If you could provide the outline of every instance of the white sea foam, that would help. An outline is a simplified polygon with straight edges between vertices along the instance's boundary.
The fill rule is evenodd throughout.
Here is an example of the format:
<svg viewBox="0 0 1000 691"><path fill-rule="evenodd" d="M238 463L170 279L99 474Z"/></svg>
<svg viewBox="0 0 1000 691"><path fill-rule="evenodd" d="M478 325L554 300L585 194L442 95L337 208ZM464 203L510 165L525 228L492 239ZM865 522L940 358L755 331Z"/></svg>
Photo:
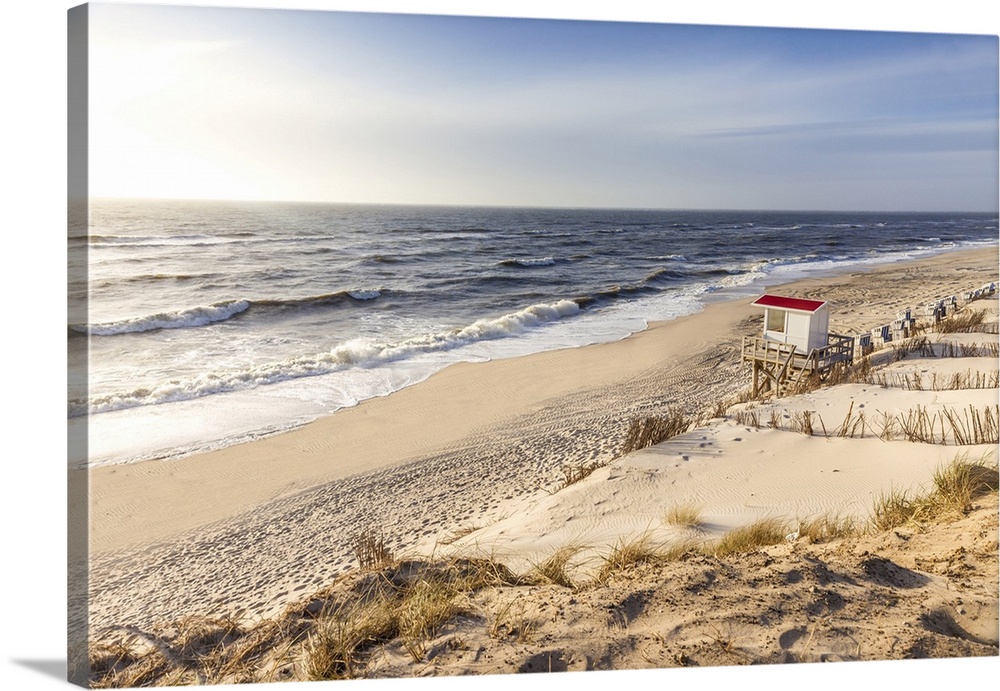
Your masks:
<svg viewBox="0 0 1000 691"><path fill-rule="evenodd" d="M149 331L159 329L172 329L202 326L225 320L248 309L251 304L246 300L240 299L182 310L89 325L70 325L71 330L97 336L106 336Z"/></svg>
<svg viewBox="0 0 1000 691"><path fill-rule="evenodd" d="M553 257L544 257L542 258L522 258L508 259L499 263L503 265L516 265L524 267L534 267L555 265L556 261Z"/></svg>
<svg viewBox="0 0 1000 691"><path fill-rule="evenodd" d="M356 338L340 344L323 353L262 364L233 371L208 373L182 380L173 380L156 386L95 396L87 403L80 400L70 401L68 413L72 417L142 406L189 400L215 394L249 389L298 378L324 375L354 367L371 367L427 353L453 350L482 341L506 338L566 317L578 314L581 310L578 304L568 299L551 303L538 304L495 318L481 319L465 327L413 337L396 342L387 342L369 338Z"/></svg>

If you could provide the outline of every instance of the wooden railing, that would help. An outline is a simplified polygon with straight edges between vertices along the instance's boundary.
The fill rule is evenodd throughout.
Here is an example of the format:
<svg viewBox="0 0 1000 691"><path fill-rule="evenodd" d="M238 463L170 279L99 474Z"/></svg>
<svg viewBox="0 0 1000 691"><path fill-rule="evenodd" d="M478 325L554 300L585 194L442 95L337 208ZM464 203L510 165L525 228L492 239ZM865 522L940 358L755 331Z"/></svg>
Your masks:
<svg viewBox="0 0 1000 691"><path fill-rule="evenodd" d="M743 337L742 360L776 364L796 370L804 369L808 371L818 370L823 371L838 363L853 362L854 338L830 333L828 337L828 345L814 349L807 354L797 353L794 345L767 340L761 337Z"/></svg>
<svg viewBox="0 0 1000 691"><path fill-rule="evenodd" d="M752 363L752 396L771 394L779 397L796 386L806 378L814 374L823 380L838 365L848 365L853 361L854 338L829 333L826 346L812 349L808 354L798 353L794 345L776 342L759 337L744 337L742 348L742 361Z"/></svg>
<svg viewBox="0 0 1000 691"><path fill-rule="evenodd" d="M830 333L828 336L828 345L813 351L809 356L815 355L817 368L821 369L825 369L835 364L844 363L850 364L853 360L854 350L854 338L851 336L846 336Z"/></svg>

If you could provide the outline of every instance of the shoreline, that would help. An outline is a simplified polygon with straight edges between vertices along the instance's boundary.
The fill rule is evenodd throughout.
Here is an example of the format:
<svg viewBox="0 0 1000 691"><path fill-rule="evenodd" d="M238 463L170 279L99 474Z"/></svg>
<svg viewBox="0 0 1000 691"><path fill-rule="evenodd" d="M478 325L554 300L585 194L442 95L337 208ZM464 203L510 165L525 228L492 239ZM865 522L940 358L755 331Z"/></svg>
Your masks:
<svg viewBox="0 0 1000 691"><path fill-rule="evenodd" d="M913 250L838 261L780 260L763 274L756 271L724 278L715 284L682 286L667 294L623 302L624 314L611 305L594 312L582 307L580 313L547 322L544 330L531 329L512 338L474 340L456 349L447 349L422 365L405 358L402 370L384 372L391 382L360 384L357 389L345 376L366 379L365 364L340 372L329 372L303 384L332 398L329 406L315 407L297 389L297 378L243 390L224 390L210 396L177 399L167 403L108 410L91 416L69 418L71 434L90 434L88 454L74 454L69 467L93 467L152 461L170 461L283 434L369 399L387 396L420 382L447 367L460 362L474 363L619 341L647 329L652 324L675 320L702 311L706 305L736 300L758 292L764 284L784 284L803 279L827 277L857 271L866 272L901 261L917 261L932 256L984 248L981 242L970 242L962 246L933 250ZM591 328L579 326L579 320L590 323ZM334 394L343 387L351 394ZM474 350L485 345L487 352Z"/></svg>
<svg viewBox="0 0 1000 691"><path fill-rule="evenodd" d="M90 641L109 640L125 629L157 630L184 617L230 617L249 625L272 619L321 590L359 577L353 541L367 530L384 535L386 549L397 559L487 557L520 574L567 548L575 555L566 569L574 583L588 583L616 545L647 536L663 548L692 537L710 541L759 519L780 519L790 526L821 516L868 521L874 500L887 491L924 493L945 463L964 457L996 466L995 444L957 445L880 438L876 421L886 414L903 416L914 407L937 411L987 408L996 419L996 332L931 335L940 348L984 343L992 348L949 357L912 355L877 370L887 376L920 376L939 383L968 370L983 384L917 389L871 382L842 384L764 404L730 405L724 417L703 414L748 385L738 361L742 334L758 332L762 318L747 297L680 320L656 324L625 341L456 368L406 392L407 407L389 397L347 427L334 416L275 447L254 442L243 448L229 477L208 463L157 476L152 472L98 478L91 529L118 528L107 550L92 549L87 561L70 566L89 569L86 607L70 608L70 624L88 627ZM996 256L991 251L948 256L880 271L806 280L785 286L792 294L833 299L832 328L847 330L885 318L933 293L952 294L996 279ZM652 448L622 455L622 443L631 421L679 409L702 422L693 430ZM381 467L347 475L343 466L310 467L308 460L350 457L336 444L352 431L362 451L376 458L385 448L408 457L379 459ZM873 426L867 436L844 438L835 431L842 420L864 408ZM107 489L116 486L132 492L129 499L144 510L117 517L108 510ZM344 474L337 479L293 485L282 450L298 471ZM812 410L817 423L835 432L800 433L791 423L799 412ZM701 515L693 529L671 523L671 509L695 506ZM562 472L566 466L597 465L596 471L569 487ZM993 323L999 318L996 296L973 304ZM897 540L917 571L930 553L908 554L898 532L875 540ZM204 524L197 514L206 504L224 516ZM988 582L995 570L995 555L974 578ZM432 437L442 425L459 439L442 442ZM251 493L271 491L275 496L254 502ZM753 424L740 414L752 410L762 422ZM888 364L895 351L885 349L878 360ZM582 595L582 608L592 608L591 595ZM954 550L947 539L932 549ZM791 589L807 601L813 592ZM983 613L996 608L985 596ZM760 577L781 577L766 569Z"/></svg>
<svg viewBox="0 0 1000 691"><path fill-rule="evenodd" d="M383 397L370 399L289 431L229 447L174 459L89 468L91 514L90 547L95 554L159 542L330 482L396 467L483 441L491 429L538 412L555 399L608 388L655 372L665 380L681 379L693 355L726 346L731 356L748 322L759 311L749 307L752 296L707 304L701 312L665 322L651 322L646 329L617 341L478 363L455 363L419 383ZM781 287L804 297L817 296L830 286L853 278L895 273L912 274L924 266L961 267L970 262L981 270L996 264L996 247L946 253L904 264L867 267L847 273L799 280ZM899 306L915 305L928 295L911 295L859 304L834 304L830 327L840 332L863 332L875 325L874 312L886 320ZM733 392L747 384L740 375L721 388ZM739 371L738 354L727 362L714 353L719 363ZM954 293L974 281L958 275L953 288Z"/></svg>

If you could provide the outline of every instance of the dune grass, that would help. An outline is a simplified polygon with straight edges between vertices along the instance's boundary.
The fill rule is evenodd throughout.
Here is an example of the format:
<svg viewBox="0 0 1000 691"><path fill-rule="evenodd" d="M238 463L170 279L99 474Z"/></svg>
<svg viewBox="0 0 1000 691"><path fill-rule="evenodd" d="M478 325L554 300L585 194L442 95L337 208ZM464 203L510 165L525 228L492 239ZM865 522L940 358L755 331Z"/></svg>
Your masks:
<svg viewBox="0 0 1000 691"><path fill-rule="evenodd" d="M965 309L960 313L940 321L935 325L934 330L940 333L968 333L978 331L982 329L985 321L986 314L985 310Z"/></svg>
<svg viewBox="0 0 1000 691"><path fill-rule="evenodd" d="M416 663L421 661L425 655L427 642L432 639L443 624L462 611L463 607L458 601L459 591L455 583L445 579L431 579L419 581L410 588L400 604L397 614L399 633L404 647Z"/></svg>
<svg viewBox="0 0 1000 691"><path fill-rule="evenodd" d="M571 545L559 548L543 561L532 566L531 573L546 582L573 589L574 584L569 575L568 568L571 559L580 551L580 547Z"/></svg>
<svg viewBox="0 0 1000 691"><path fill-rule="evenodd" d="M109 644L92 645L90 651L90 677L93 688L108 688L233 683L275 680L264 672L260 664L261 659L278 660L294 639L293 632L277 620L266 620L255 626L245 627L229 617L187 616L154 631L144 631L128 626L131 635L126 639Z"/></svg>
<svg viewBox="0 0 1000 691"><path fill-rule="evenodd" d="M798 537L808 540L811 544L821 543L858 534L859 530L858 521L851 517L844 517L827 514L802 521L799 525Z"/></svg>
<svg viewBox="0 0 1000 691"><path fill-rule="evenodd" d="M701 511L698 507L692 504L676 504L670 508L664 516L664 520L667 524L679 527L695 529L701 529L703 522Z"/></svg>
<svg viewBox="0 0 1000 691"><path fill-rule="evenodd" d="M875 530L885 532L904 525L915 519L918 513L917 502L909 498L905 492L893 489L887 492L880 493L874 504L870 523Z"/></svg>
<svg viewBox="0 0 1000 691"><path fill-rule="evenodd" d="M934 487L930 492L912 497L906 492L894 490L881 494L875 502L870 523L872 528L879 531L888 531L909 524L920 524L952 519L963 516L970 510L973 500L988 492L998 490L998 465L989 463L985 458L971 461L964 455L936 471L933 478Z"/></svg>
<svg viewBox="0 0 1000 691"><path fill-rule="evenodd" d="M386 545L384 532L381 528L367 527L351 538L351 546L360 568L364 570L376 569L390 563L393 559L393 555Z"/></svg>
<svg viewBox="0 0 1000 691"><path fill-rule="evenodd" d="M745 553L754 551L762 547L781 543L789 532L788 527L783 521L773 518L765 518L725 534L718 541L706 547L706 552L717 557L724 557L739 553Z"/></svg>
<svg viewBox="0 0 1000 691"><path fill-rule="evenodd" d="M416 663L424 659L428 642L434 638L443 624L469 608L464 596L485 587L517 584L522 582L503 565L485 558L458 558L444 563L398 562L373 575L375 579L361 582L364 586L349 600L335 602L322 610L305 646L305 668L310 680L356 678L371 649L378 645L398 638L402 647Z"/></svg>
<svg viewBox="0 0 1000 691"><path fill-rule="evenodd" d="M594 579L596 583L604 583L616 575L626 571L636 565L663 560L663 553L654 545L650 533L645 533L630 540L622 539L616 544L605 558Z"/></svg>
<svg viewBox="0 0 1000 691"><path fill-rule="evenodd" d="M368 601L359 600L337 606L323 613L306 641L304 667L307 677L312 680L323 680L353 678L357 676L363 651L380 642L387 641L400 633L399 621L396 615L396 603L387 599L376 598Z"/></svg>
<svg viewBox="0 0 1000 691"><path fill-rule="evenodd" d="M622 455L658 444L680 434L687 432L692 427L693 423L680 409L670 409L665 416L655 417L647 417L633 420L626 434L620 455Z"/></svg>
<svg viewBox="0 0 1000 691"><path fill-rule="evenodd" d="M963 456L947 466L937 470L934 475L934 490L930 498L939 516L964 515L969 511L974 500L988 492L998 490L998 469L996 465L991 465L984 459L970 461Z"/></svg>
<svg viewBox="0 0 1000 691"><path fill-rule="evenodd" d="M89 652L89 660L91 683L91 688L125 688L146 686L162 683L162 679L171 672L170 662L158 650L138 651L133 647L120 642L109 644L100 643L91 646Z"/></svg>
<svg viewBox="0 0 1000 691"><path fill-rule="evenodd" d="M591 463L569 464L562 466L563 479L556 491L563 489L577 483L590 476L594 472L605 464L598 462Z"/></svg>

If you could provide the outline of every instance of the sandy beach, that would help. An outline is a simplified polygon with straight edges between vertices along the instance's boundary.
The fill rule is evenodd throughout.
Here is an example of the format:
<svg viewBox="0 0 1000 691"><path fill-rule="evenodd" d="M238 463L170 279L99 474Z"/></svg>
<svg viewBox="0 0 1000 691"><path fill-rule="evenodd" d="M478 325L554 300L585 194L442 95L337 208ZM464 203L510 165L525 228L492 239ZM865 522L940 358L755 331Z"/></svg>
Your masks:
<svg viewBox="0 0 1000 691"><path fill-rule="evenodd" d="M91 634L105 639L126 627L147 629L187 615L228 615L250 622L274 616L356 567L351 539L365 528L380 529L395 555L490 555L520 573L562 548L573 547L570 575L583 583L615 546L643 535L664 546L697 534L711 539L762 518L778 518L792 525L823 514L867 520L877 497L891 490L917 492L931 487L934 472L961 453L996 463L996 445L921 444L907 441L790 433L796 413L810 410L829 433L855 413L902 415L917 406L933 411L996 406L997 388L913 389L850 383L753 406L759 426L737 416L744 403L713 419L712 410L750 385L739 357L742 336L758 334L763 314L745 298L711 304L698 314L650 327L622 341L448 368L420 383L273 437L181 459L99 467L89 470L90 513L69 518L89 522ZM453 652L415 666L389 654L371 672L377 676L527 671L544 658L558 669L676 666L697 658L704 635L684 628L714 616L700 586L663 594L641 575L600 598L623 603L613 637L565 619L560 630L591 641L587 654L568 652L572 646L518 641L505 664L500 653L475 658ZM850 547L850 559L895 558L921 585L897 585L883 573L878 585L891 589L924 587L929 612L964 610L948 617L967 635L953 650L924 643L929 656L997 654L996 495L968 518L978 530L923 546L920 531L870 537L864 548ZM996 247L768 287L777 293L831 302L831 331L855 335L894 318L896 312L998 280ZM761 661L784 661L782 649L807 660L903 658L901 646L848 650L845 638L817 633L807 617L773 617L771 643L753 640L753 627L718 615ZM742 557L773 581L756 595L773 604L784 590L806 600L819 589L831 593L823 613L860 623L869 607L810 572L797 580L786 575L800 568L794 539L765 556ZM704 421L698 428L655 447L618 457L631 420L676 409ZM887 375L947 378L964 371L994 378L998 362L995 353L950 358L913 355L881 368ZM645 632L672 629L689 650L678 658L669 646L620 648L632 621L654 609L662 614ZM937 573L920 557L961 543L966 552L967 606L955 605L947 570ZM707 578L731 588L722 609L738 608L739 594L754 591L742 572L724 572L708 561L688 567L683 578ZM663 517L675 506L698 507L699 527L673 525ZM940 344L997 344L995 333L951 334ZM599 465L584 481L562 488L564 466ZM579 596L567 588L546 606L569 612ZM733 664L740 658L717 652L701 658L700 664ZM996 321L996 296L973 303ZM900 621L921 616L900 607ZM829 545L830 560L848 558ZM891 541L911 541L906 551ZM896 615L883 603L886 620Z"/></svg>

